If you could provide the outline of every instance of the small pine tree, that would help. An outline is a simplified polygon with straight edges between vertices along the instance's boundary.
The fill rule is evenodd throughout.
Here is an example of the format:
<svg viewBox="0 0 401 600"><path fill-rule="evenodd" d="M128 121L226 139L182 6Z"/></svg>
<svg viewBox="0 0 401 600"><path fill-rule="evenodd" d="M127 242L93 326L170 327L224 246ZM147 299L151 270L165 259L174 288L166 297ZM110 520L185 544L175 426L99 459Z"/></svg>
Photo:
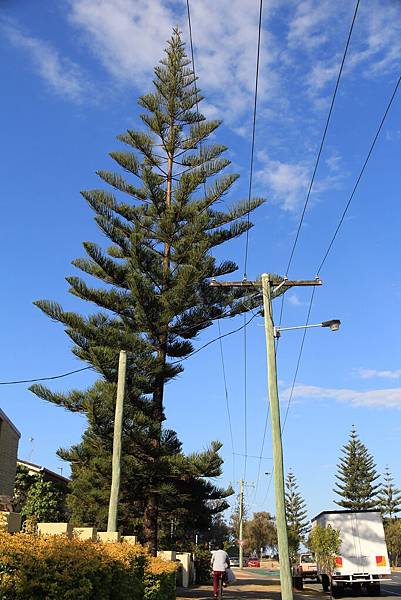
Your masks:
<svg viewBox="0 0 401 600"><path fill-rule="evenodd" d="M306 504L299 491L297 481L294 473L290 470L287 476L285 484L285 499L287 526L289 537L290 549L293 556L298 553L301 542L304 542L309 531L309 526L307 516Z"/></svg>
<svg viewBox="0 0 401 600"><path fill-rule="evenodd" d="M378 499L378 504L383 516L392 520L397 516L395 515L401 511L401 490L394 485L392 475L388 466L387 465L384 475L384 481L381 486L377 497Z"/></svg>
<svg viewBox="0 0 401 600"><path fill-rule="evenodd" d="M374 484L379 476L376 471L376 466L373 458L368 451L366 447L360 440L357 434L355 427L353 425L348 443L342 447L341 451L343 455L340 459L336 476L338 481L335 485L334 492L340 496L341 500L334 502L338 505L346 509L357 511L369 510L377 507L377 491L381 484Z"/></svg>

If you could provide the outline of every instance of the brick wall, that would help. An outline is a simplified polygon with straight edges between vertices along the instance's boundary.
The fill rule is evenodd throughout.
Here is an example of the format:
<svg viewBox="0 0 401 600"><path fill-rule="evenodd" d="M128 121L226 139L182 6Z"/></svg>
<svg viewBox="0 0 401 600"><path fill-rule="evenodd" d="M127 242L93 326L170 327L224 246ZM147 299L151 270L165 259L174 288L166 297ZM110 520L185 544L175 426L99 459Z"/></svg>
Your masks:
<svg viewBox="0 0 401 600"><path fill-rule="evenodd" d="M20 434L2 411L0 411L0 495L9 496L13 496L15 475L16 471L18 446Z"/></svg>

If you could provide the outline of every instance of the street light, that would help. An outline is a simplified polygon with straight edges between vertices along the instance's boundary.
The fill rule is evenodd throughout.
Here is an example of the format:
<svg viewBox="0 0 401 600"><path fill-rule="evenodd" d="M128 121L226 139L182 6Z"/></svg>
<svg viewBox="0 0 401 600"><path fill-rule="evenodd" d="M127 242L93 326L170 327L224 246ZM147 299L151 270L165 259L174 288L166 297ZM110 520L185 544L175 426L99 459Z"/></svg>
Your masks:
<svg viewBox="0 0 401 600"><path fill-rule="evenodd" d="M317 324L313 324L300 326L286 327L274 327L274 337L276 338L280 337L280 332L282 331L295 330L312 328L317 327L328 327L332 331L338 331L342 322L338 319L333 319Z"/></svg>

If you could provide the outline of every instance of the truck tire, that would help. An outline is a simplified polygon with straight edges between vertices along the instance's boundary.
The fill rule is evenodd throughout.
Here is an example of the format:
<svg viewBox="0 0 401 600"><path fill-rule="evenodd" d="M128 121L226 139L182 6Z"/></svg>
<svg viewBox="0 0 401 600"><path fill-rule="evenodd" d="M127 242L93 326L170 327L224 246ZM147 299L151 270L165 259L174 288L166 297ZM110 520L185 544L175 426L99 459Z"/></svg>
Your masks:
<svg viewBox="0 0 401 600"><path fill-rule="evenodd" d="M323 574L321 577L321 581L323 590L324 592L328 592L330 589L330 581L328 576Z"/></svg>
<svg viewBox="0 0 401 600"><path fill-rule="evenodd" d="M380 583L375 583L367 586L367 592L369 596L380 596L381 592Z"/></svg>

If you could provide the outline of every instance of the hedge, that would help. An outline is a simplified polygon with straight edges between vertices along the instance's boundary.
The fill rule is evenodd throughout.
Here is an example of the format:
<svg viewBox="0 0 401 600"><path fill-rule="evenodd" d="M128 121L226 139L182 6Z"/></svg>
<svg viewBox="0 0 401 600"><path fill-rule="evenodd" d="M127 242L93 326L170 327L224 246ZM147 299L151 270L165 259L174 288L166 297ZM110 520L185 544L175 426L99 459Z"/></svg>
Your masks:
<svg viewBox="0 0 401 600"><path fill-rule="evenodd" d="M169 563L159 558L149 557L149 562L145 570L144 583L144 600L175 600L176 596L176 565L173 563Z"/></svg>
<svg viewBox="0 0 401 600"><path fill-rule="evenodd" d="M0 531L0 600L37 600L45 598L49 600L145 600L175 600L175 565L150 557L141 546L134 546L122 543L96 543L75 538L70 540L63 536L43 537L21 533L12 535Z"/></svg>

